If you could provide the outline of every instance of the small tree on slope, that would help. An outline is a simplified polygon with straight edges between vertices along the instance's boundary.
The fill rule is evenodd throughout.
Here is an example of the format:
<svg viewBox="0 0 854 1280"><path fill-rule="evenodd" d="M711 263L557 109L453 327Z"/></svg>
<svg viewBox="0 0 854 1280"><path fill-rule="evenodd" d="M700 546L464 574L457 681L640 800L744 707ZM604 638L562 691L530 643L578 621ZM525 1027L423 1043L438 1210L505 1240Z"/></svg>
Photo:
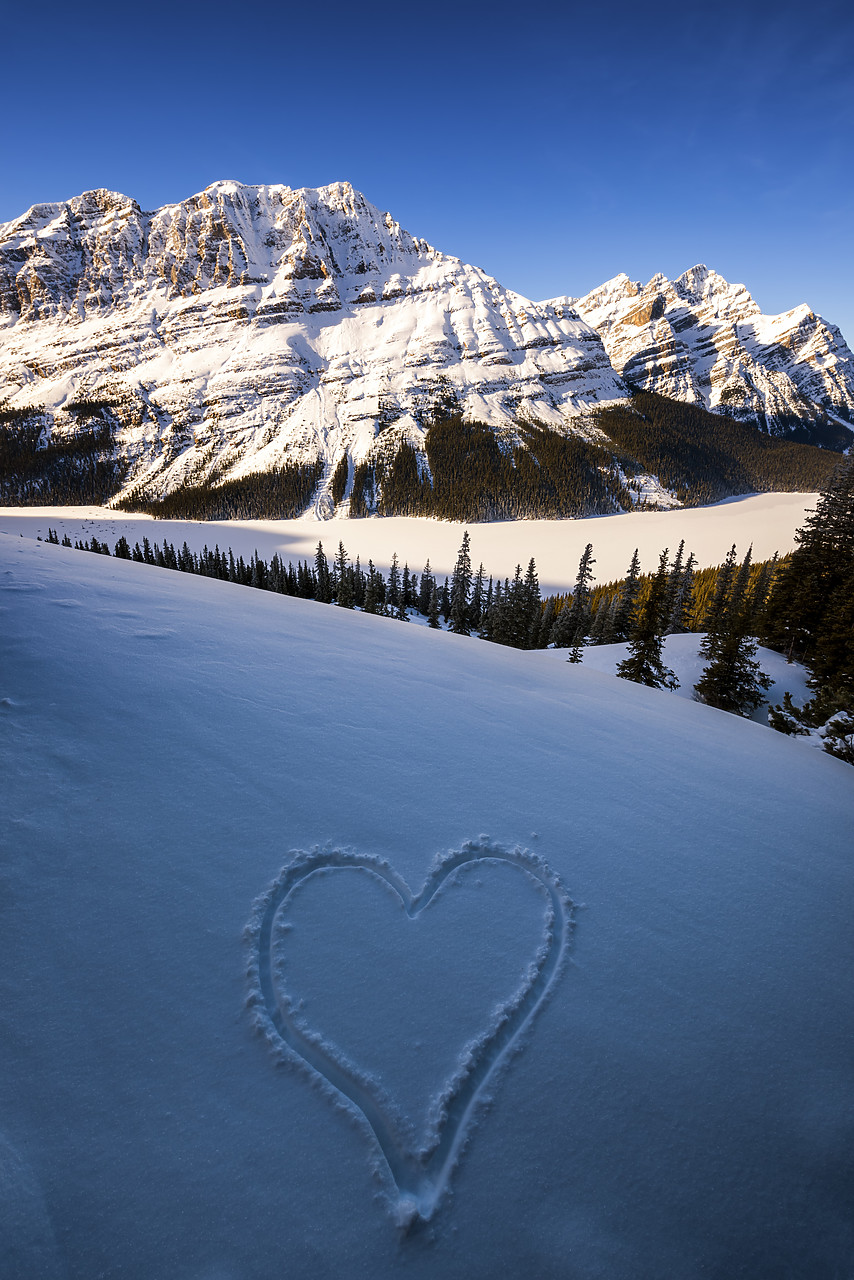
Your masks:
<svg viewBox="0 0 854 1280"><path fill-rule="evenodd" d="M636 610L636 619L629 644L628 657L616 667L616 676L655 688L677 689L679 683L674 672L664 666L662 654L663 630L665 624L668 598L668 581L667 548L661 554L658 569L651 582L649 593Z"/></svg>
<svg viewBox="0 0 854 1280"><path fill-rule="evenodd" d="M749 592L751 553L749 549L733 581L734 547L727 560L725 577L733 584L724 599L716 592L709 614L710 627L701 643L700 654L710 660L694 688L696 700L747 718L763 701L764 695L772 683L755 660L757 648L756 639L748 634L752 613L752 602Z"/></svg>

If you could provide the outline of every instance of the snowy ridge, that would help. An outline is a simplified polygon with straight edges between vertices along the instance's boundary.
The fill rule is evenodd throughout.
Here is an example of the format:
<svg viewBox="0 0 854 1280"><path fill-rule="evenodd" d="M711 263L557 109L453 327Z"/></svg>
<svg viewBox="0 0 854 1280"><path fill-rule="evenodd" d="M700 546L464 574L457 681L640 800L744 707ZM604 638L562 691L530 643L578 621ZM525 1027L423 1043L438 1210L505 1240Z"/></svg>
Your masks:
<svg viewBox="0 0 854 1280"><path fill-rule="evenodd" d="M555 876L543 861L520 849L504 849L482 836L478 842L468 842L459 850L436 859L420 891L415 894L387 861L341 849L297 854L256 904L245 936L250 949L250 1007L260 1030L272 1045L309 1074L337 1105L342 1098L373 1135L381 1153L384 1171L391 1180L390 1204L397 1224L408 1230L417 1221L427 1221L434 1215L467 1142L469 1131L479 1111L489 1103L488 1091L513 1053L522 1047L524 1034L551 991L567 959L575 908ZM414 921L461 868L478 868L496 862L508 864L529 876L545 892L544 939L514 995L496 1011L487 1030L465 1047L457 1070L431 1107L428 1142L414 1150L404 1117L396 1113L380 1082L368 1075L308 1025L284 987L284 970L275 960L277 920L293 893L308 877L343 869L362 869L394 890L408 918Z"/></svg>
<svg viewBox="0 0 854 1280"><path fill-rule="evenodd" d="M630 381L652 391L737 417L748 418L764 415L771 431L785 431L793 417L808 421L830 415L854 423L854 358L839 329L823 320L803 304L777 316L764 316L743 284L732 284L704 265L694 266L673 281L658 273L645 286L621 273L581 298L553 299L551 305L571 307L600 334L614 369Z"/></svg>
<svg viewBox="0 0 854 1280"><path fill-rule="evenodd" d="M318 457L329 467L347 451L356 462L368 455L379 432L393 428L395 438L420 442L429 417L453 410L503 429L525 419L584 430L579 418L590 406L626 395L596 333L569 308L534 303L500 286L492 277L412 236L345 182L311 190L219 182L187 200L147 214L126 196L99 189L59 204L36 206L14 222L0 225L0 403L46 409L60 433L75 423L64 407L84 399L110 402L119 421L117 455L129 464L127 487L142 484L149 493L163 492L185 481L236 476Z"/></svg>

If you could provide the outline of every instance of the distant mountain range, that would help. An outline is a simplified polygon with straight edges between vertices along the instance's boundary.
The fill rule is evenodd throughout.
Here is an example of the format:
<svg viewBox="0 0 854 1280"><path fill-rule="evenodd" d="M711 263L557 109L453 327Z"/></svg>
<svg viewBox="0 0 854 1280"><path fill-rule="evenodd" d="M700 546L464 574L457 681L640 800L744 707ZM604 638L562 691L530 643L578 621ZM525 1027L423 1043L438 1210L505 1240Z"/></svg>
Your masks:
<svg viewBox="0 0 854 1280"><path fill-rule="evenodd" d="M833 425L854 423L854 359L839 329L815 315L805 303L778 316L764 316L743 284L731 284L706 266L697 265L671 281L659 273L644 286L621 274L581 298L556 298L551 305L572 307L601 337L613 367L624 378L648 390L743 420L757 421L774 435L792 434L802 439L835 442L840 438Z"/></svg>
<svg viewBox="0 0 854 1280"><path fill-rule="evenodd" d="M543 489L537 512L549 511L559 463L609 475L589 498L595 509L614 509L639 500L685 501L607 431L603 411L626 408L639 388L724 415L783 438L842 449L854 438L854 360L839 331L803 306L778 317L763 317L745 289L699 266L672 282L659 275L643 287L621 275L586 296L535 303L503 287L491 277L413 237L345 182L313 190L219 182L187 200L148 214L127 197L99 189L61 203L39 205L0 229L0 478L3 503L111 499L145 505L182 493L238 494L236 512L246 514L245 495L264 477L280 477L287 513L314 505L319 514L391 508L392 472L402 504L423 509L424 485L439 488L428 437L433 424L443 424L442 458L448 458L449 423L467 440L490 453L489 467L514 470L525 452L539 469L524 492ZM485 514L508 513L498 498Z"/></svg>

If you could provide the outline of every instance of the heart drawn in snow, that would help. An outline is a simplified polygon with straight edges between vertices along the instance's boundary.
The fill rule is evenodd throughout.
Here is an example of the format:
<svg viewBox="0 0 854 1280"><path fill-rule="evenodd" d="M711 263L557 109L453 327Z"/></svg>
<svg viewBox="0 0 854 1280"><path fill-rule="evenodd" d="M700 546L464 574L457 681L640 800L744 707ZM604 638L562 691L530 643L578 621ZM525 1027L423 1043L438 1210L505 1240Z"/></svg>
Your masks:
<svg viewBox="0 0 854 1280"><path fill-rule="evenodd" d="M437 860L417 895L388 863L372 856L342 849L298 853L257 903L246 934L251 951L249 1003L265 1036L284 1056L305 1068L339 1103L342 1098L376 1141L397 1220L404 1228L432 1217L447 1187L478 1109L486 1102L488 1089L521 1042L523 1034L553 989L567 956L574 908L555 875L544 862L519 849L505 849L483 838ZM459 882L459 871L484 873L501 868L522 876L538 893L538 944L515 977L515 990L492 1010L486 1028L468 1043L434 1098L426 1141L419 1144L406 1134L381 1085L306 1021L302 1003L287 990L281 956L287 953L287 915L311 881L342 871L359 871L392 896L404 919L417 924L431 902L441 911Z"/></svg>

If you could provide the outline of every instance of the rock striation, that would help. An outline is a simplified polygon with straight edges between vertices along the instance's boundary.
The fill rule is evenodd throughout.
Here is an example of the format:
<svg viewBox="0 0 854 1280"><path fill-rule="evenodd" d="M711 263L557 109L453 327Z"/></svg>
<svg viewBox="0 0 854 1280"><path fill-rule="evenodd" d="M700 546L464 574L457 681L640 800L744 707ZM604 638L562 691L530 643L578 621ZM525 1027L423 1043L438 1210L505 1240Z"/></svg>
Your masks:
<svg viewBox="0 0 854 1280"><path fill-rule="evenodd" d="M116 425L115 446L123 466L124 488L158 496L184 483L234 478L290 463L322 461L326 479L345 451L354 462L370 455L381 433L420 444L431 417L454 411L508 432L525 420L590 433L584 417L591 407L626 396L597 333L564 303L536 304L502 287L485 272L437 251L372 205L348 183L301 190L223 181L178 204L147 213L124 195L98 189L62 203L39 205L0 229L0 404L5 412L32 408L52 435L76 429L81 405L108 405Z"/></svg>
<svg viewBox="0 0 854 1280"><path fill-rule="evenodd" d="M673 281L658 273L645 286L622 273L580 298L554 298L550 305L571 307L599 333L615 371L637 386L738 418L760 420L773 434L799 433L810 439L809 427L835 421L854 422L854 358L840 331L803 305L776 316L765 316L743 284L731 284L705 265L696 265Z"/></svg>

